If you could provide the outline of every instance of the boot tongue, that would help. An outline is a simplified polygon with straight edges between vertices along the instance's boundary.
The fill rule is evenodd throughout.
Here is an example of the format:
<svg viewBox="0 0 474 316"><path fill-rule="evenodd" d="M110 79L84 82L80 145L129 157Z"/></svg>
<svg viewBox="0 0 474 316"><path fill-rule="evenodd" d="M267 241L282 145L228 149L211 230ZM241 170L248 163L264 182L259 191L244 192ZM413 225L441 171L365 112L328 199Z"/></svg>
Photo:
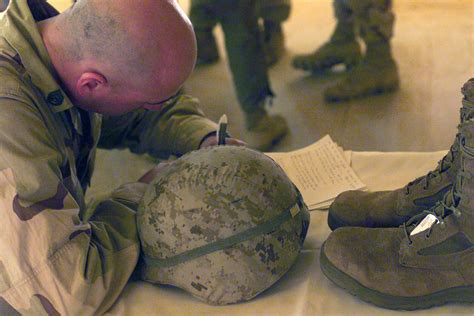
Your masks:
<svg viewBox="0 0 474 316"><path fill-rule="evenodd" d="M453 187L450 191L445 194L442 201L438 202L435 206L428 210L416 215L406 222L404 226L407 232L412 236L431 228L434 224L442 223L444 218L450 214L455 205L454 201L457 199L454 193Z"/></svg>

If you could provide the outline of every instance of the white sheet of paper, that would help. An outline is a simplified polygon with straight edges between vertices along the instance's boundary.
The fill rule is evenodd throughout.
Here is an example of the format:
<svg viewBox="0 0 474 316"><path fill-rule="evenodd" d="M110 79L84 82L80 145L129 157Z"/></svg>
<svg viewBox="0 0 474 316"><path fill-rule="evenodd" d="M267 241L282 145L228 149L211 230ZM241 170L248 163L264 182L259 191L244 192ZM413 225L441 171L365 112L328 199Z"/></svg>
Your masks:
<svg viewBox="0 0 474 316"><path fill-rule="evenodd" d="M328 134L322 139L311 145L302 149L286 153L266 153L282 167L301 192L305 201L308 206L318 206L320 203L327 207L326 203L322 203L330 200L334 198L340 193L348 190L363 189L365 186L352 169L346 157L332 140Z"/></svg>

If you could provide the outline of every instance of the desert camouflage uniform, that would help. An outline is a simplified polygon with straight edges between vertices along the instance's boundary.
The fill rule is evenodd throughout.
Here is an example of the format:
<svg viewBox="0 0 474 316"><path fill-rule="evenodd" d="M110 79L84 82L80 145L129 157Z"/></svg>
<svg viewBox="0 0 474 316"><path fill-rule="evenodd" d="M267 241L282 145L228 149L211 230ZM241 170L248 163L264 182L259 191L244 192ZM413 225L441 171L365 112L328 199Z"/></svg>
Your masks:
<svg viewBox="0 0 474 316"><path fill-rule="evenodd" d="M339 23L346 24L348 29L346 35L353 36L356 23L360 28L360 35L368 46L374 42L387 41L393 36L394 16L392 9L392 0L334 0L334 7L335 15Z"/></svg>
<svg viewBox="0 0 474 316"><path fill-rule="evenodd" d="M139 253L139 246L135 218L135 208L146 187L144 183L133 183L120 187L110 198L85 206L84 195L93 170L96 148L127 147L135 153L149 153L155 156L178 155L197 148L204 136L215 130L215 124L204 118L194 99L184 96L174 104L169 104L160 112L138 111L121 116L109 117L83 111L73 105L55 79L53 68L32 14L26 0L15 0L0 20L0 209L0 315L32 314L37 315L87 315L103 313L114 303L135 268ZM45 19L55 11L37 0L35 19Z"/></svg>
<svg viewBox="0 0 474 316"><path fill-rule="evenodd" d="M395 18L392 8L392 0L334 0L334 9L337 20L336 27L330 39L314 52L310 54L297 55L293 60L293 67L315 73L323 73L329 70L335 65L343 63L348 71L346 75L342 80L326 89L324 93L326 101L337 102L370 95L394 91L399 88L399 79L398 68L392 55L390 43L393 33ZM357 40L358 34L364 42L366 47L364 55Z"/></svg>

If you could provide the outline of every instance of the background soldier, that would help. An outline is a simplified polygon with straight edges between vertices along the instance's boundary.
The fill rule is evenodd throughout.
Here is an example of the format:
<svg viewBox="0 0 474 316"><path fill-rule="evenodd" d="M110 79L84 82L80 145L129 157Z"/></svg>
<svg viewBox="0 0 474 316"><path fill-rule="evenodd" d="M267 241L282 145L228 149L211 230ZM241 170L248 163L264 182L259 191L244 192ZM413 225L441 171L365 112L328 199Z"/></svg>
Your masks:
<svg viewBox="0 0 474 316"><path fill-rule="evenodd" d="M397 67L391 53L390 40L393 35L394 15L391 10L392 6L392 0L334 0L335 15L337 19L336 29L328 42L323 45L312 54L296 56L293 61L294 67L302 70L314 72L321 72L329 70L336 64L344 64L349 71L344 79L325 91L326 100L336 102L373 94L388 92L397 89L399 85L399 79ZM366 47L366 54L362 56L361 50L356 38L356 31L357 27Z"/></svg>
<svg viewBox="0 0 474 316"><path fill-rule="evenodd" d="M97 148L127 148L136 153L147 153L155 157L178 155L214 144L216 124L205 118L195 98L175 95L194 68L196 56L196 43L191 24L176 1L81 0L60 15L43 0L14 0L0 17L0 80L0 221L3 226L0 232L0 314L57 315L99 315L107 311L121 293L136 265L140 250L135 218L136 205L148 186L145 179L122 185L109 196L87 205L84 197L92 175ZM147 174L150 178L158 171L154 169Z"/></svg>
<svg viewBox="0 0 474 316"><path fill-rule="evenodd" d="M267 98L274 96L270 88L262 41L262 35L258 24L259 15L258 11L264 11L264 39L270 53L267 60L275 60L281 53L275 51L283 48L283 36L281 28L281 20L287 18L289 14L289 4L286 0L277 2L268 0L260 2L255 0L191 0L190 16L196 35L198 46L198 63L210 63L218 60L218 52L213 30L217 23L221 24L225 37L225 42L229 63L239 102L245 115L247 130L244 139L251 147L261 150L267 150L287 133L287 125L283 117L276 115L268 115L265 106Z"/></svg>
<svg viewBox="0 0 474 316"><path fill-rule="evenodd" d="M257 10L257 17L258 17L264 45L265 58L267 65L271 65L278 61L284 51L284 36L281 24L288 19L291 11L291 0L256 0ZM190 18L193 24L195 30L198 43L198 64L212 63L218 60L219 56L216 40L212 31L219 21L215 8L216 0L191 0Z"/></svg>

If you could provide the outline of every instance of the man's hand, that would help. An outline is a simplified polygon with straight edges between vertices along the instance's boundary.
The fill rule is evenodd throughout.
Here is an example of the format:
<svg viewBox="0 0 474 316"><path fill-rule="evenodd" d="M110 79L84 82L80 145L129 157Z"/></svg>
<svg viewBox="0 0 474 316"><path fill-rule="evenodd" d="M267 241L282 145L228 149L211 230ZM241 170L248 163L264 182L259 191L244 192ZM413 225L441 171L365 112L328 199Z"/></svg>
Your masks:
<svg viewBox="0 0 474 316"><path fill-rule="evenodd" d="M214 134L212 134L208 136L201 142L199 149L208 148L206 147L216 146L218 143L218 137ZM232 138L226 138L225 140L225 144L227 145L240 146L245 146L248 145L244 142L240 140Z"/></svg>
<svg viewBox="0 0 474 316"><path fill-rule="evenodd" d="M138 181L139 182L147 183L147 184L151 183L154 178L161 172L165 169L167 168L170 163L166 162L161 162L142 176Z"/></svg>

